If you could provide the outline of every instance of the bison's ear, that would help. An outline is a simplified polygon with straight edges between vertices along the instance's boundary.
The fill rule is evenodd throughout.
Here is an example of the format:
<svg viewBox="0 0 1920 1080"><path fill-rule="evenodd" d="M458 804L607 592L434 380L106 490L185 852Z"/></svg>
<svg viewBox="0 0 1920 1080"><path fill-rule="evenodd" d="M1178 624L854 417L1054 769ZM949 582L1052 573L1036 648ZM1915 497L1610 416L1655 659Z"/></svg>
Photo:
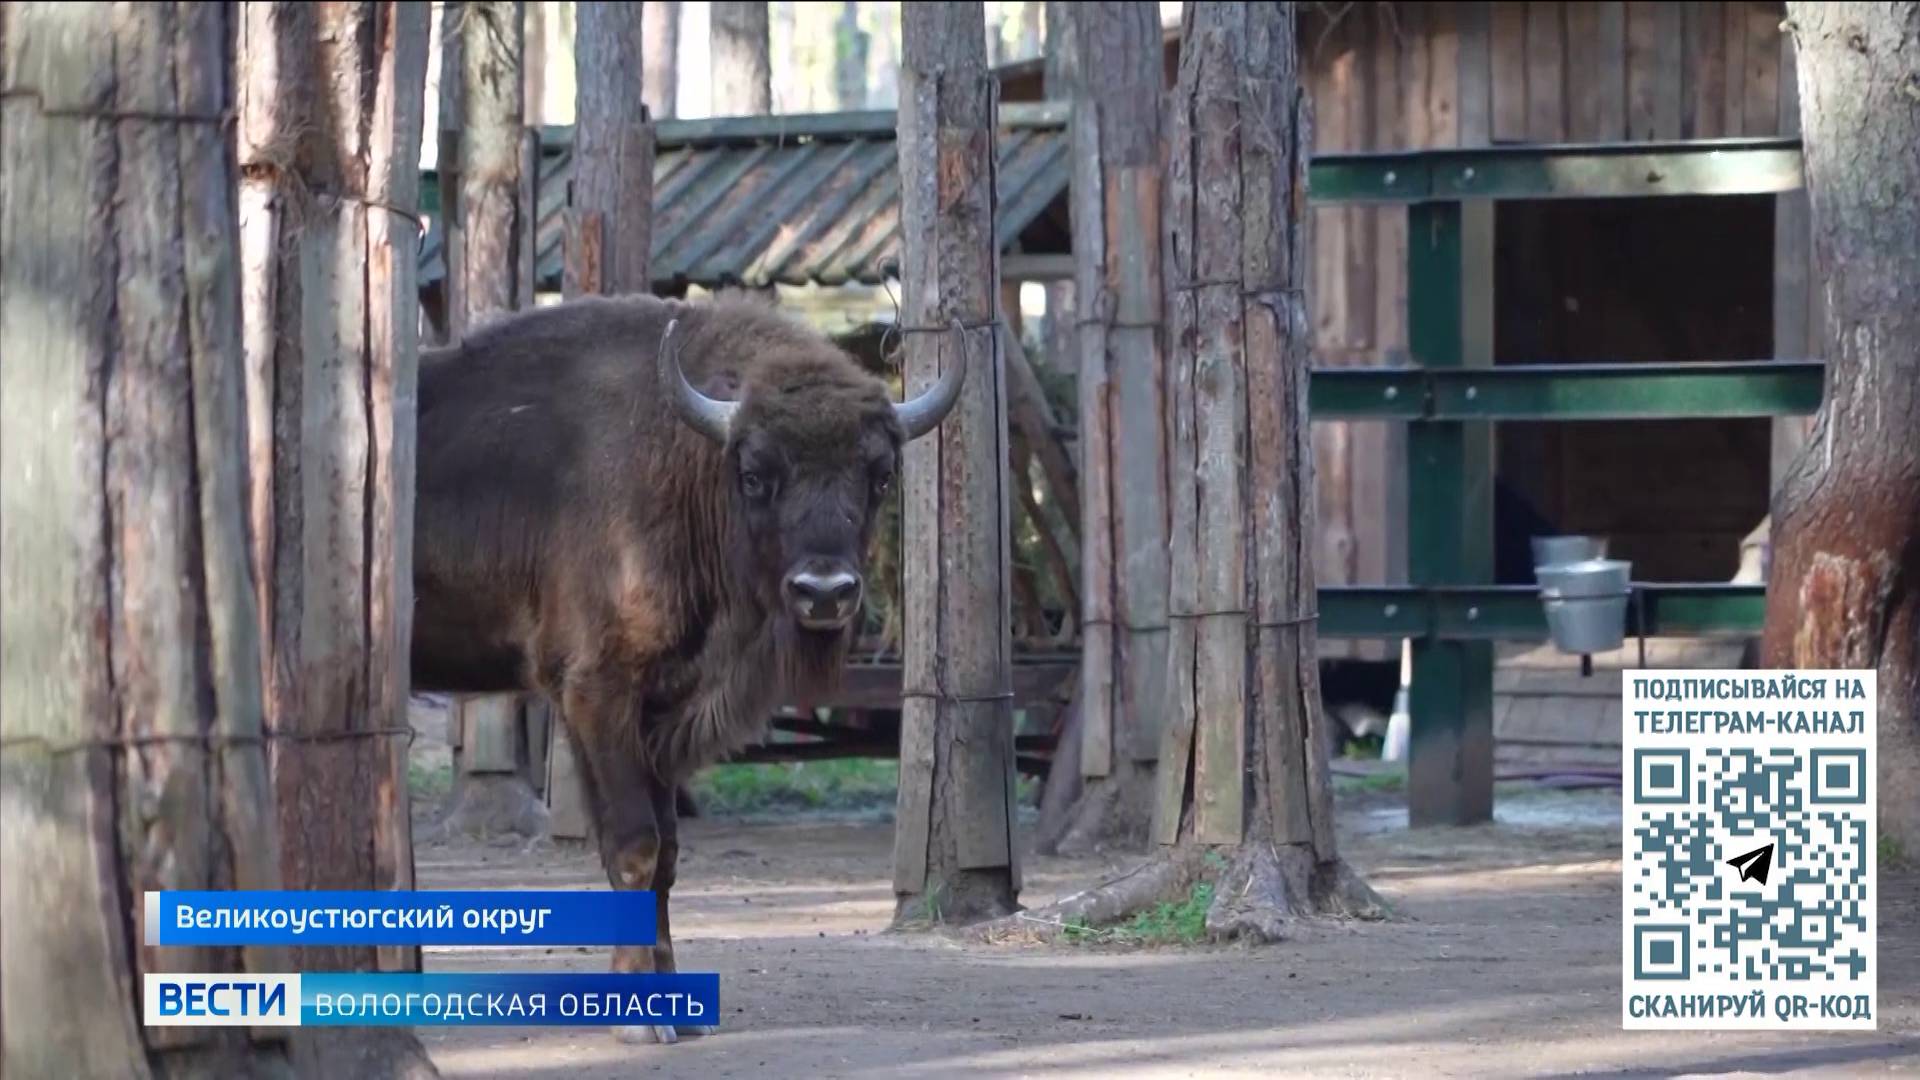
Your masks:
<svg viewBox="0 0 1920 1080"><path fill-rule="evenodd" d="M657 351L657 370L661 386L667 393L677 415L690 427L723 445L728 441L732 418L739 407L737 403L722 401L706 396L690 384L681 367L679 357L679 342L676 335L678 319L668 322Z"/></svg>
<svg viewBox="0 0 1920 1080"><path fill-rule="evenodd" d="M934 386L911 400L895 405L895 413L909 441L929 433L943 421L956 403L965 378L967 365L964 329L956 319L953 326L962 346L955 352L956 362L949 367Z"/></svg>

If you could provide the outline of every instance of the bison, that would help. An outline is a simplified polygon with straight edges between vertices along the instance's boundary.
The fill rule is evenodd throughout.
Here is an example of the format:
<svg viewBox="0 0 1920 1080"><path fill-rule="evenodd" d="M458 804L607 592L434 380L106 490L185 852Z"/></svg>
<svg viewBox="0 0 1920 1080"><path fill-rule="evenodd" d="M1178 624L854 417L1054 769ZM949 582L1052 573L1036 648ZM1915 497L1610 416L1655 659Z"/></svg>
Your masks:
<svg viewBox="0 0 1920 1080"><path fill-rule="evenodd" d="M935 429L958 399L965 366L952 364L932 388L902 405L829 339L763 304L747 300L683 303L640 297L580 299L504 317L451 346L424 352L419 383L413 682L419 690L469 693L539 691L558 703L578 760L604 868L615 889L653 889L658 899L657 945L615 949L614 972L674 971L668 902L677 860L675 791L685 776L764 736L772 710L784 699L813 699L832 687L847 654L864 597L863 566L879 508L894 478L903 444ZM675 1029L646 1027L621 1034L671 1043Z"/></svg>

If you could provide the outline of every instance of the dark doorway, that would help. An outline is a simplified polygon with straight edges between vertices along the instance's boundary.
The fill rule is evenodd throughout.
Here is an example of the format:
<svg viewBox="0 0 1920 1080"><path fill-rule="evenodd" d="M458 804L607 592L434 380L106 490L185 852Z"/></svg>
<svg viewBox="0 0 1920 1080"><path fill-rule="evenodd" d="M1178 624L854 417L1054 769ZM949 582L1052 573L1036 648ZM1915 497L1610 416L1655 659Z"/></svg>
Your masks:
<svg viewBox="0 0 1920 1080"><path fill-rule="evenodd" d="M1501 203L1495 214L1495 360L1496 364L1756 360L1772 357L1773 199L1761 196ZM1725 581L1737 571L1740 539L1768 513L1771 425L1767 419L1503 424L1496 428L1496 575L1503 583L1532 581L1527 536L1546 531L1607 537L1611 555L1632 561L1634 579L1649 581Z"/></svg>

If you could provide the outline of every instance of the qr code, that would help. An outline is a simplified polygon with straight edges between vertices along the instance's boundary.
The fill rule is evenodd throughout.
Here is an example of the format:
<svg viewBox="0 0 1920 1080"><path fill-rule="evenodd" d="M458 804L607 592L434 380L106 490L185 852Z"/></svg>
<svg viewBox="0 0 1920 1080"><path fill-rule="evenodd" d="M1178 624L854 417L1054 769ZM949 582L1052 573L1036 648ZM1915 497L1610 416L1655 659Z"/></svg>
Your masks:
<svg viewBox="0 0 1920 1080"><path fill-rule="evenodd" d="M1638 750L1639 801L1648 811L1634 832L1639 879L1632 884L1634 920L1642 938L1657 935L1637 971L1639 978L1680 980L1710 974L1735 982L1756 982L1859 979L1869 962L1861 940L1867 932L1867 824L1859 810L1863 802L1864 751L1694 747ZM1729 875L1730 861L1752 852L1761 852Z"/></svg>
<svg viewBox="0 0 1920 1080"><path fill-rule="evenodd" d="M1877 1027L1876 1009L1874 672L1646 671L1623 677L1622 930L1623 1024L1630 1028L1762 1028L1857 1029Z"/></svg>

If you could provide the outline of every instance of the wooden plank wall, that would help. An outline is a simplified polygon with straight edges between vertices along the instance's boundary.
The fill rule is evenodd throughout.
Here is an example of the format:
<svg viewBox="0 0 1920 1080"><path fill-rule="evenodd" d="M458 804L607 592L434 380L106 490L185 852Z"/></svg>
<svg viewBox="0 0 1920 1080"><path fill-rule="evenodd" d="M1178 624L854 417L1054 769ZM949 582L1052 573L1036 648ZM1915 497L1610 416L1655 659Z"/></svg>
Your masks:
<svg viewBox="0 0 1920 1080"><path fill-rule="evenodd" d="M1316 152L1562 141L1617 141L1771 135L1798 130L1790 44L1779 29L1785 6L1779 2L1653 3L1500 2L1319 5L1303 8L1300 39L1306 78L1315 103ZM1318 365L1376 364L1406 350L1405 210L1324 207L1313 210L1314 254L1309 290ZM1398 425L1342 423L1316 426L1320 519L1319 576L1326 584L1397 582L1405 579L1404 458ZM1778 354L1808 355L1817 318L1806 272L1805 205L1782 199L1775 307ZM1329 641L1328 655L1344 651Z"/></svg>

